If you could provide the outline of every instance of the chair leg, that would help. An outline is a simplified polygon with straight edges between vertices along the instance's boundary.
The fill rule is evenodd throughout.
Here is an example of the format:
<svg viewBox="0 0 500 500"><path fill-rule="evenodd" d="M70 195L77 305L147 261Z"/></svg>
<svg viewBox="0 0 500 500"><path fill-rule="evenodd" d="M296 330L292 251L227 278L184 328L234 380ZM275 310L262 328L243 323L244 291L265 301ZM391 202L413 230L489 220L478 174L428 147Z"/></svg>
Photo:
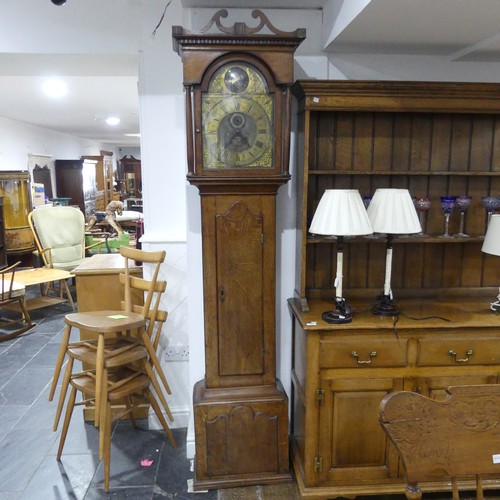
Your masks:
<svg viewBox="0 0 500 500"><path fill-rule="evenodd" d="M144 331L142 335L143 342L150 356L150 360L152 364L155 368L167 392L167 394L171 395L171 391L155 351L151 343L149 338Z"/></svg>
<svg viewBox="0 0 500 500"><path fill-rule="evenodd" d="M72 387L65 416L63 427L61 434L60 441L57 454L57 460L60 461L61 456L66 438L74 407L76 398L76 392L77 392L76 388Z"/></svg>
<svg viewBox="0 0 500 500"><path fill-rule="evenodd" d="M457 478L456 477L452 477L452 496L453 500L460 500L459 495L459 491L458 487Z"/></svg>
<svg viewBox="0 0 500 500"><path fill-rule="evenodd" d="M73 310L75 310L75 306L66 280L63 280L63 284L66 294L68 300ZM60 287L61 297L62 299L62 289L61 284L60 282Z"/></svg>
<svg viewBox="0 0 500 500"><path fill-rule="evenodd" d="M152 393L149 389L145 389L145 393L156 415L167 435L172 446L176 449L176 444L175 439L165 419L157 402Z"/></svg>
<svg viewBox="0 0 500 500"><path fill-rule="evenodd" d="M99 401L96 396L95 405L95 412L97 412L97 405L102 409L99 412L99 425L100 429L99 436L99 459L103 460L105 456L105 448L106 444L105 439L105 432L101 432L101 429L106 429L108 416L107 407L109 406L111 412L111 407L108 401L108 370L103 366L102 375L102 388ZM112 419L112 413L110 413L109 418ZM97 379L96 381L96 388L97 386Z"/></svg>
<svg viewBox="0 0 500 500"><path fill-rule="evenodd" d="M23 318L25 322L29 327L34 326L32 323L29 313L26 306L26 303L24 295L23 296L19 298L19 302L23 317Z"/></svg>
<svg viewBox="0 0 500 500"><path fill-rule="evenodd" d="M52 401L56 390L57 384L62 367L67 347L69 340L71 329L71 325L66 325L61 342L56 362L51 389L49 395L49 401Z"/></svg>
<svg viewBox="0 0 500 500"><path fill-rule="evenodd" d="M99 415L101 398L102 386L102 382L104 366L104 335L99 332L98 337L96 357L96 364L95 368L96 372L95 397L96 402L95 407L94 423L97 427L99 420Z"/></svg>
<svg viewBox="0 0 500 500"><path fill-rule="evenodd" d="M133 396L127 396L129 397L125 398L125 403L129 417L132 427L136 428L136 420L134 412L134 403Z"/></svg>
<svg viewBox="0 0 500 500"><path fill-rule="evenodd" d="M418 483L408 483L405 490L405 493L407 500L421 500L422 498L422 491Z"/></svg>
<svg viewBox="0 0 500 500"><path fill-rule="evenodd" d="M483 487L482 477L478 475L476 477L476 496L477 500L484 500Z"/></svg>
<svg viewBox="0 0 500 500"><path fill-rule="evenodd" d="M108 402L105 408L102 409L106 416L104 417L105 424L100 430L100 434L103 433L104 435L104 448L103 453L104 475L104 491L108 493L109 487L110 471L111 437L111 423L112 419L111 406Z"/></svg>
<svg viewBox="0 0 500 500"><path fill-rule="evenodd" d="M60 393L55 417L53 427L53 431L55 432L59 424L60 418L66 397L67 391L71 377L74 360L70 357L66 368Z"/></svg>
<svg viewBox="0 0 500 500"><path fill-rule="evenodd" d="M154 373L150 364L146 361L144 365L147 374L150 379L153 386L157 395L165 410L171 422L175 421L174 420L173 416L170 410L157 379Z"/></svg>

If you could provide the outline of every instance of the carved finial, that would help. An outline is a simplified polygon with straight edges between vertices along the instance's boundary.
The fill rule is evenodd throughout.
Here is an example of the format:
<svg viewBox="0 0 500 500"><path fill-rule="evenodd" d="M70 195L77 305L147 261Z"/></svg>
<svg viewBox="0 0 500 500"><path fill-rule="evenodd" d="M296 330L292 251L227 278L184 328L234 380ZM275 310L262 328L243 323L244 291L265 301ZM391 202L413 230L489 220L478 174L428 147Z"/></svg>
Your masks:
<svg viewBox="0 0 500 500"><path fill-rule="evenodd" d="M227 27L222 24L221 19L227 17L228 13L227 9L221 9L214 14L209 22L199 31L202 33L208 32L212 27L215 24L219 31L227 35L248 36L258 33L262 28L267 27L273 34L284 37L293 36L301 36L304 30L298 29L292 32L281 31L274 27L265 14L259 10L252 10L252 17L256 19L260 19L259 25L255 27L249 27L244 23L239 22Z"/></svg>

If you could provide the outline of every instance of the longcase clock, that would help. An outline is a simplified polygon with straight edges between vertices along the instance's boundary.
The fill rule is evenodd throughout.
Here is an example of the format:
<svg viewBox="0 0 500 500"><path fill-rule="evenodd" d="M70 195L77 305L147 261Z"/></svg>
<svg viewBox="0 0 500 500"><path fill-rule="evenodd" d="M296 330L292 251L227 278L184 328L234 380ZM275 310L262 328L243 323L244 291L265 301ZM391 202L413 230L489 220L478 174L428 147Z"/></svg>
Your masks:
<svg viewBox="0 0 500 500"><path fill-rule="evenodd" d="M240 22L229 28L220 23L228 11L220 10L200 33L189 33L181 27L173 27L174 44L182 58L186 96L188 180L199 188L201 199L206 377L195 385L193 398L196 448L194 490L278 482L290 480L288 453L288 399L276 375L276 194L279 187L288 181L291 87L293 80L293 54L305 36L305 30L282 32L273 27L261 11L253 11L253 17L260 19L260 25L253 29ZM263 27L272 34L258 35ZM215 24L218 34L209 34Z"/></svg>

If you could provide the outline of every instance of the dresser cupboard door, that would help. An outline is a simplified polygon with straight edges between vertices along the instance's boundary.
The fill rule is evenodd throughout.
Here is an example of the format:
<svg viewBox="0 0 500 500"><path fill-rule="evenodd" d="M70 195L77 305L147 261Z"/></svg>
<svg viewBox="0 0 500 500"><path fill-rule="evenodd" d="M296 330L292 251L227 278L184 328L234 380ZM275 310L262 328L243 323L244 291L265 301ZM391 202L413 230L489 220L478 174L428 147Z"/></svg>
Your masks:
<svg viewBox="0 0 500 500"><path fill-rule="evenodd" d="M367 480L396 478L398 474L398 458L395 450L390 444L380 426L378 418L379 405L384 396L393 391L403 390L403 379L369 378L364 380L356 379L322 380L322 387L325 391L323 403L320 408L320 419L319 426L320 432L318 461L321 465L319 473L319 484L323 484L339 482L343 484L356 484L360 481Z"/></svg>

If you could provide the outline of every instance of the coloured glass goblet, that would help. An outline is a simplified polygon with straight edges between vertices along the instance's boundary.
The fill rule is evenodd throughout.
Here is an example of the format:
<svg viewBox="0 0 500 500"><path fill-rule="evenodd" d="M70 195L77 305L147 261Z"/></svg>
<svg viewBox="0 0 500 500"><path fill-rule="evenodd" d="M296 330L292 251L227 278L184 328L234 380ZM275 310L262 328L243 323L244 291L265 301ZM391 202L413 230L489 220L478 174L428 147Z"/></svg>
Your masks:
<svg viewBox="0 0 500 500"><path fill-rule="evenodd" d="M463 237L469 237L469 235L465 233L465 215L470 206L472 201L472 196L463 195L461 196L457 196L455 203L460 212L460 221L459 232L454 236Z"/></svg>
<svg viewBox="0 0 500 500"><path fill-rule="evenodd" d="M421 198L415 198L414 203L419 216L420 223L422 230L419 234L421 236L425 236L425 225L424 223L425 219L425 215L431 207L431 200L425 196Z"/></svg>
<svg viewBox="0 0 500 500"><path fill-rule="evenodd" d="M455 202L456 198L455 196L441 196L441 206L444 212L445 223L444 228L444 233L438 237L447 238L453 237L449 233L449 220L452 212L455 206Z"/></svg>
<svg viewBox="0 0 500 500"><path fill-rule="evenodd" d="M491 196L486 196L482 198L482 204L485 209L487 212L487 222L485 230L485 234L490 221L491 216L496 209L500 207L500 199L499 197Z"/></svg>

